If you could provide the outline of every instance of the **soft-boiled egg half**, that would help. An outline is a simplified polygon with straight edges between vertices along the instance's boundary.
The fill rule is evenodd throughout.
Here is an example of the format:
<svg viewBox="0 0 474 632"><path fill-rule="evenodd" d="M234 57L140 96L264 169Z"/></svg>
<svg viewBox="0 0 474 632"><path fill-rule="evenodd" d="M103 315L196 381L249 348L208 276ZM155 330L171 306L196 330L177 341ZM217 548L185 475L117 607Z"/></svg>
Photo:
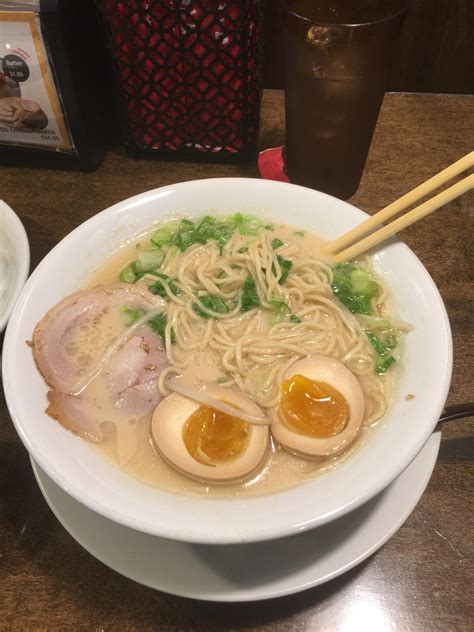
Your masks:
<svg viewBox="0 0 474 632"><path fill-rule="evenodd" d="M345 450L358 434L363 420L365 405L361 387L355 375L340 361L326 356L312 355L298 361L288 369L280 386L279 402L271 412L272 421L271 430L273 437L286 449L296 454L313 457L325 457L337 454Z"/></svg>
<svg viewBox="0 0 474 632"><path fill-rule="evenodd" d="M151 432L155 447L166 461L184 474L201 481L228 482L247 478L259 468L266 454L269 444L269 425L255 425L205 404L174 392L157 406L152 419ZM228 405L249 415L261 419L263 415L262 410L249 398L239 391L211 385L205 388L206 400L213 399Z"/></svg>

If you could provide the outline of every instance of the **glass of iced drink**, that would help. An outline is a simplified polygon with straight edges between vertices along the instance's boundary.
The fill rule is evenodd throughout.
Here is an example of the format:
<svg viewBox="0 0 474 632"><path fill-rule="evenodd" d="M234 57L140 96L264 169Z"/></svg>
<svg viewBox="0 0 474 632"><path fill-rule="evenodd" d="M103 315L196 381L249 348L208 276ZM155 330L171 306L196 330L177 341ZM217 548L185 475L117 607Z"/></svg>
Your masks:
<svg viewBox="0 0 474 632"><path fill-rule="evenodd" d="M286 8L284 33L285 65L286 137L285 155L286 171L291 182L323 191L345 200L355 193L359 184L387 83L391 62L397 47L401 27L406 8L406 0L289 0Z"/></svg>

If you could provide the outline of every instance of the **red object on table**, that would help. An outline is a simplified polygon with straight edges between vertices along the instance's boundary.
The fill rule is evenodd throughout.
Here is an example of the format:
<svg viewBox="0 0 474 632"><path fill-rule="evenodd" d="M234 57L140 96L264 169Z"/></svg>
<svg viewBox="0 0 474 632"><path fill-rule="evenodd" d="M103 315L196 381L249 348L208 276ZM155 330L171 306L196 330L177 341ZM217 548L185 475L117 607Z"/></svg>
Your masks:
<svg viewBox="0 0 474 632"><path fill-rule="evenodd" d="M283 155L283 146L272 148L260 152L258 159L258 166L262 178L284 182L289 182L289 179L284 169L285 165Z"/></svg>
<svg viewBox="0 0 474 632"><path fill-rule="evenodd" d="M134 154L166 156L181 159L224 160L248 158L255 150L258 131L261 89L263 8L260 0L124 0L99 0L109 34L109 43L120 92L124 103L123 115L129 151Z"/></svg>

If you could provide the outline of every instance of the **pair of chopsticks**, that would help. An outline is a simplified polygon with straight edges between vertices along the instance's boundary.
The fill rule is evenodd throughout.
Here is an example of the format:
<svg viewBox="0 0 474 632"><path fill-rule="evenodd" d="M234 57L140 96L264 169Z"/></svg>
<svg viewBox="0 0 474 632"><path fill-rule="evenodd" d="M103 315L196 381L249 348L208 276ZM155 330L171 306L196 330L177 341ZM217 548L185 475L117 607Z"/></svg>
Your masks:
<svg viewBox="0 0 474 632"><path fill-rule="evenodd" d="M474 174L471 174L403 215L389 224L361 239L367 233L383 222L391 218L412 204L433 191L464 171L474 167L474 150L425 182L415 188L362 223L333 241L326 244L322 247L323 254L332 256L335 262L340 262L352 259L371 248L466 192L474 188Z"/></svg>

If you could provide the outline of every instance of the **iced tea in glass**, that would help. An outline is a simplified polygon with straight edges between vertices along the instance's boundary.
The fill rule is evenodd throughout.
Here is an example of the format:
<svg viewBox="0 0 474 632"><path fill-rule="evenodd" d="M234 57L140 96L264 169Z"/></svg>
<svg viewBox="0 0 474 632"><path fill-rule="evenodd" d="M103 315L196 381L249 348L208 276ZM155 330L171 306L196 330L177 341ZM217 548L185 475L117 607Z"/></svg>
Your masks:
<svg viewBox="0 0 474 632"><path fill-rule="evenodd" d="M406 9L406 0L290 0L286 7L284 32L285 66L286 137L285 155L286 171L291 182L320 190L345 200L354 194L359 184L387 83L392 58L396 50L401 26Z"/></svg>

